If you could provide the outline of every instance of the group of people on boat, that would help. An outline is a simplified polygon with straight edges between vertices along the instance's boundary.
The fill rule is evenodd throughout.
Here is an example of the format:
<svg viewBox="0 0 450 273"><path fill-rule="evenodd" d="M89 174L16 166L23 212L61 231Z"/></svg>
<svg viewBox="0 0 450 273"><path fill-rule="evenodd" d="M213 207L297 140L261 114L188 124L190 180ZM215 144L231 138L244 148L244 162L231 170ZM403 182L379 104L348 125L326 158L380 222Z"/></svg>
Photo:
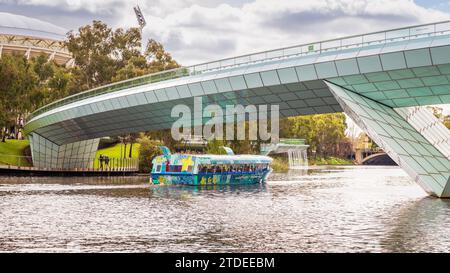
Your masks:
<svg viewBox="0 0 450 273"><path fill-rule="evenodd" d="M234 172L252 172L262 170L264 170L268 168L268 164L232 164L228 165L222 164L220 165L203 165L199 166L199 173L213 173Z"/></svg>

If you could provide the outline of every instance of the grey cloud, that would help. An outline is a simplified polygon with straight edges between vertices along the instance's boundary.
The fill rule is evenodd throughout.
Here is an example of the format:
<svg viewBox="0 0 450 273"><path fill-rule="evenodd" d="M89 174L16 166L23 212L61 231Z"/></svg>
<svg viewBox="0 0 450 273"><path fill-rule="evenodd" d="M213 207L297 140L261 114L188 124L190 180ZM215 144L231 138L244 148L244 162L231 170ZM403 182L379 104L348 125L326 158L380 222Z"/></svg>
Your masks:
<svg viewBox="0 0 450 273"><path fill-rule="evenodd" d="M17 4L15 1L0 2L0 10L6 12L17 14L39 19L60 26L69 30L74 30L81 26L91 23L94 20L100 20L112 25L117 19L119 15L114 12L107 12L93 13L83 9L77 10L68 10L63 7L57 7L41 5L38 6L34 5L29 5ZM122 5L119 1L116 5Z"/></svg>
<svg viewBox="0 0 450 273"><path fill-rule="evenodd" d="M219 24L211 24L211 23L206 16L198 12L194 12L188 22L180 23L179 27L195 28L199 29L203 29L211 31L215 31L228 32L231 30L227 27L228 23L233 22L233 23L241 20L241 18L237 16L233 15L229 15L227 18L223 18L223 22Z"/></svg>
<svg viewBox="0 0 450 273"><path fill-rule="evenodd" d="M213 60L217 58L217 54L219 51L221 55L225 57L233 54L236 49L237 43L234 39L224 38L220 38L200 40L196 40L191 43L187 43L183 38L181 32L172 31L165 40L161 41L165 44L167 50L179 61L183 62L183 65L188 65L209 60ZM153 37L160 41L159 37Z"/></svg>
<svg viewBox="0 0 450 273"><path fill-rule="evenodd" d="M358 14L354 15L348 14L341 10L336 10L324 12L310 10L312 11L294 12L289 12L289 11L282 13L276 15L263 21L262 26L267 28L276 29L288 33L292 32L305 31L311 32L316 27L316 31L327 31L322 29L324 27L324 23L328 23L328 26L339 20L351 18L377 21L391 22L396 24L401 23L408 24L417 22L417 18L413 18L410 16L404 15L382 14Z"/></svg>

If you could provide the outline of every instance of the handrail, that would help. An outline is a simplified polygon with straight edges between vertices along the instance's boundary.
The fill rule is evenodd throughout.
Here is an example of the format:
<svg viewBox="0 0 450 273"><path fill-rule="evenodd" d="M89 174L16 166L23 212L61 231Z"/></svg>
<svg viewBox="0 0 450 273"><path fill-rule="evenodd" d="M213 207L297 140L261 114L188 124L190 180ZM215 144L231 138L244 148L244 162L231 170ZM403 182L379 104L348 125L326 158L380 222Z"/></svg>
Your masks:
<svg viewBox="0 0 450 273"><path fill-rule="evenodd" d="M363 34L347 36L345 37L298 45L243 55L200 64L163 71L109 84L69 96L51 103L36 110L27 117L28 121L45 112L70 103L91 97L121 90L125 87L128 88L161 81L172 79L235 67L245 64L264 62L276 59L295 57L312 54L319 54L326 52L358 47L362 47L367 45L380 44L409 39L414 39L425 36L429 36L444 35L450 33L450 20L438 22L411 26ZM405 30L407 33L399 35L394 34ZM438 29L441 25L444 29Z"/></svg>
<svg viewBox="0 0 450 273"><path fill-rule="evenodd" d="M38 162L37 165L39 166L34 166L32 156L8 155L2 155L3 159L0 163L0 169L5 167L12 168L25 168L37 170L72 170L76 169L103 170L115 171L132 170L139 170L139 158L108 157L108 160L100 160L100 158L87 158L73 157L63 158L61 162L59 162L60 167L50 168L40 167ZM72 162L79 167L62 167L65 166L72 166Z"/></svg>

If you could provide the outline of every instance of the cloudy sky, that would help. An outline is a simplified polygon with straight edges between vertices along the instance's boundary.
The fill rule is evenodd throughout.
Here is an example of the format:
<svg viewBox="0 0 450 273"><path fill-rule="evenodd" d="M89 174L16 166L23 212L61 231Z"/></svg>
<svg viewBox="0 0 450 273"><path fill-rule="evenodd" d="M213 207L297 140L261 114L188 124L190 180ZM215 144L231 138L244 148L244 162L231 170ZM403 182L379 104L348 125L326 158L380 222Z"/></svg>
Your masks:
<svg viewBox="0 0 450 273"><path fill-rule="evenodd" d="M76 30L79 26L88 24L94 19L103 21L114 27L128 27L137 25L132 6L139 4L148 22L143 35L161 41L180 64L186 65L254 52L330 38L416 24L450 19L450 0L307 0L179 0L105 0L101 1L83 0L0 0L0 12L12 13L46 21L68 30Z"/></svg>

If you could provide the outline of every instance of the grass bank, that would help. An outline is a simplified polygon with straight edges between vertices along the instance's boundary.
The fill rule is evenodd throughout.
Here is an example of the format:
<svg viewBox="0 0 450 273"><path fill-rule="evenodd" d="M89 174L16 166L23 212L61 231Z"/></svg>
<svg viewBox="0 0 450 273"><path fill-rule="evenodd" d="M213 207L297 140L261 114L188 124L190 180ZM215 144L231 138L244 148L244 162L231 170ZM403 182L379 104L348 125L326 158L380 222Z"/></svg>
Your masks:
<svg viewBox="0 0 450 273"><path fill-rule="evenodd" d="M124 153L124 149L126 148L126 152L125 152L127 159L129 154L131 144L123 145L125 144L116 144L108 148L100 149L96 152L96 156L94 164L94 167L97 168L99 167L99 159L100 155L108 156L110 158L123 158ZM132 146L132 158L138 158L139 156L139 152L140 144L135 142ZM110 164L111 167L116 167L112 165Z"/></svg>
<svg viewBox="0 0 450 273"><path fill-rule="evenodd" d="M334 157L318 157L314 158L308 158L308 164L311 165L355 165L354 161L346 159ZM287 158L279 157L274 157L271 166L275 173L276 172L287 172L289 169L289 165L288 160Z"/></svg>
<svg viewBox="0 0 450 273"><path fill-rule="evenodd" d="M355 164L353 160L351 160L335 157L316 157L314 158L310 158L308 159L309 165L353 165Z"/></svg>
<svg viewBox="0 0 450 273"><path fill-rule="evenodd" d="M6 139L6 142L0 142L0 164L18 165L23 166L30 166L29 162L24 158L22 158L24 149L29 145L29 140L24 140Z"/></svg>

